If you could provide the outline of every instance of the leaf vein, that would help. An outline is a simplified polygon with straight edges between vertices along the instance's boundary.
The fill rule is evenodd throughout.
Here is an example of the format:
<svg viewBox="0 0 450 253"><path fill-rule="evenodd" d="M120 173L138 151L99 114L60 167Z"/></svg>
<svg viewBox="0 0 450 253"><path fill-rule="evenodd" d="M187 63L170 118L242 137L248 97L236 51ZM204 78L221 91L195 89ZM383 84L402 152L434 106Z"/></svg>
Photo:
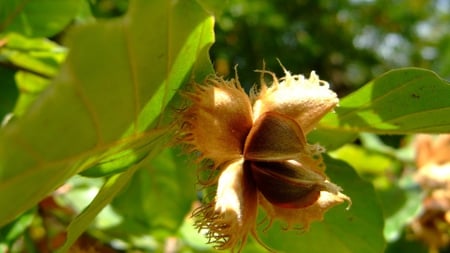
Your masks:
<svg viewBox="0 0 450 253"><path fill-rule="evenodd" d="M130 36L128 23L127 23L123 25L124 38L126 46L126 50L130 74L131 82L133 86L134 102L135 100L134 107L134 133L136 134L138 130L139 114L140 108L139 85L138 75L137 71L136 62L137 62L135 54L133 53L133 49L131 40L131 36Z"/></svg>
<svg viewBox="0 0 450 253"><path fill-rule="evenodd" d="M82 83L81 82L74 73L74 68L71 63L73 62L67 60L67 64L71 79L73 83L72 87L74 88L76 94L80 99L81 103L82 102L86 109L92 122L96 136L97 142L96 146L101 146L104 142L103 137L101 133L100 126L100 120L95 108L92 103L89 99L84 90L82 87Z"/></svg>

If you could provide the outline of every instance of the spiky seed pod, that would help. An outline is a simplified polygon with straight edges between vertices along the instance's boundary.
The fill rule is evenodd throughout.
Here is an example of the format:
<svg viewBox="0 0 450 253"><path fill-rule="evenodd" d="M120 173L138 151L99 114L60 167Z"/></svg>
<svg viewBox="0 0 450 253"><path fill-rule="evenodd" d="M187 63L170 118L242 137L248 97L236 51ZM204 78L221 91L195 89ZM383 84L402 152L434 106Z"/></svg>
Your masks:
<svg viewBox="0 0 450 253"><path fill-rule="evenodd" d="M274 76L274 83L270 87L263 83L259 95L254 89L251 99L244 92L237 79L228 81L215 76L209 77L204 84L194 84L192 91L184 94L192 104L182 112L180 125L181 141L202 154L200 158L214 161L213 172L218 176L209 182L215 182L216 192L215 198L193 213L197 218L196 226L199 230L206 231L207 238L219 249L241 249L250 233L263 245L256 232L256 220L258 205L264 209L271 221L278 218L284 220L289 228L300 226L307 231L312 221L323 219L324 213L334 205L347 201L351 203L350 198L341 193L342 189L329 181L325 173L325 166L320 155L323 151L319 144L311 145L307 143L305 136L325 114L334 108L338 102L336 94L330 90L327 83L320 80L313 71L309 80L300 75L292 75L285 70L285 78L278 79L271 72L263 71Z"/></svg>

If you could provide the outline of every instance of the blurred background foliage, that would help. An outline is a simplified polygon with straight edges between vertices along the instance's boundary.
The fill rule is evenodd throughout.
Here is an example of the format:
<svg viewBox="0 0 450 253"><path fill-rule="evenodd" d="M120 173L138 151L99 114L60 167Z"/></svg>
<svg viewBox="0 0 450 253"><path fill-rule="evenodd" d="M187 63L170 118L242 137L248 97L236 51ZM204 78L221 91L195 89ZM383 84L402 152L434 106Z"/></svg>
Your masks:
<svg viewBox="0 0 450 253"><path fill-rule="evenodd" d="M245 86L252 86L258 75L250 71L262 68L262 62L266 61L266 68L281 76L282 72L276 59L280 59L286 68L295 73L308 73L312 70L316 71L322 79L329 81L341 96L361 86L374 77L392 68L411 66L426 68L435 71L445 78L450 78L450 2L446 0L388 1L353 0L349 1L308 1L304 0L286 1L229 0L229 7L217 18L216 33L217 41L211 51L211 57L219 72L225 75L233 74L232 67L237 64L240 78Z"/></svg>
<svg viewBox="0 0 450 253"><path fill-rule="evenodd" d="M394 68L412 66L433 70L446 79L450 80L450 0L389 1L353 0L319 1L296 0L288 1L228 0L224 8L216 10L215 43L209 53L218 73L227 77L234 77L233 67L237 65L242 85L248 90L260 77L253 70L265 68L283 77L277 58L290 72L307 74L314 69L342 97L384 72ZM13 112L19 117L27 106L46 86L58 70L68 51L64 46L64 36L69 29L80 24L115 18L125 14L128 4L128 0L73 0L68 8L58 9L52 14L64 16L57 26L25 31L6 30L5 22L0 24L0 118L7 119L8 112ZM422 211L421 200L424 194L413 178L417 166L415 162L414 136L380 136L363 133L355 142L332 152L332 156L348 161L363 177L374 184L383 206L386 219L385 237L388 243L387 252L450 252L448 248L431 248L415 239L407 225ZM166 239L165 249L178 245L178 252L209 252L209 248L193 229L188 219L184 224L159 224L158 220L150 221L145 210L147 201L155 201L156 196L134 205L132 210L127 208L126 194L134 194L140 199L147 190L138 188L151 180L144 169L132 179L137 182L111 204L120 212L105 209L100 215L89 236L81 238L91 244L92 239L111 242L117 248L138 248L153 252L156 248L158 238L167 237L163 230L153 238L143 236L149 227L171 227L178 237ZM76 177L71 180L71 194L58 195L59 203L49 198L40 204L39 211L44 218L39 221L31 219L29 212L20 217L20 226L33 225L27 234L22 234L24 228L2 229L0 235L4 243L23 237L20 244L13 246L24 252L36 252L26 246L29 241L43 237L43 223L50 222L55 230L61 229L54 224L67 222L62 217L73 215L62 203L69 203L77 212L85 207L78 203L87 203L102 183L97 180L88 180ZM109 230L119 224L121 219L133 220L126 239L121 227ZM0 2L0 18L7 13ZM53 243L57 244L61 238L55 237ZM191 177L184 184L192 184ZM171 161L158 161L166 165ZM114 240L119 236L124 240ZM110 249L100 249L106 253ZM182 214L188 210L179 210ZM0 252L5 246L0 245ZM49 222L47 216L53 217Z"/></svg>

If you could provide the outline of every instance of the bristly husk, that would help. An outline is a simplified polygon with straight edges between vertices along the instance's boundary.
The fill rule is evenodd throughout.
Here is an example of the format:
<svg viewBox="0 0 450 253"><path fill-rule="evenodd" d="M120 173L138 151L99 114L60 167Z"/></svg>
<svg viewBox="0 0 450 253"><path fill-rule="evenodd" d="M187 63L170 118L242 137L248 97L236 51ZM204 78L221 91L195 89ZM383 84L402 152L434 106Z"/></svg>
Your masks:
<svg viewBox="0 0 450 253"><path fill-rule="evenodd" d="M241 157L243 145L242 145L252 125L251 110L251 105L248 97L240 85L238 80L234 80L226 81L219 77L211 76L206 79L205 85L194 83L191 92L186 92L185 95L192 104L183 112L181 121L182 127L182 142L191 146L191 150L196 150L200 152L203 159L211 159L218 166L223 163Z"/></svg>
<svg viewBox="0 0 450 253"><path fill-rule="evenodd" d="M329 85L327 82L320 80L313 70L307 80L303 75L291 75L288 71L283 68L286 76L279 79L270 71L263 71L273 76L273 83L269 88L263 81L260 93L253 92L252 99L255 101L253 107L253 120L257 119L263 114L268 111L275 112L286 115L296 120L306 134L311 131L323 116L334 108L339 102L336 93L329 89Z"/></svg>

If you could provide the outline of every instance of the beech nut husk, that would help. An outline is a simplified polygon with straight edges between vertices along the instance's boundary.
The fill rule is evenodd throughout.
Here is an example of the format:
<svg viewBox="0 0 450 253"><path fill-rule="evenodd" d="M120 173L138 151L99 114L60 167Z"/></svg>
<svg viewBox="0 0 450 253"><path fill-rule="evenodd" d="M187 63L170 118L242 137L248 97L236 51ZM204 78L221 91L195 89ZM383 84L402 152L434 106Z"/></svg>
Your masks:
<svg viewBox="0 0 450 253"><path fill-rule="evenodd" d="M262 74L270 74L273 78L273 82L270 86L262 82L259 88L254 88L249 97L243 90L237 78L228 81L216 76L209 76L203 84L192 83L191 91L183 93L190 103L180 114L179 141L186 146L188 152L196 151L200 156L198 160L203 169L210 172L211 178L206 182L198 182L206 187L214 187L216 194L214 198L206 199L204 204L193 213L196 218L196 227L203 232L212 244L218 249L241 250L249 234L265 247L270 250L259 238L256 230L258 206L264 209L269 219L269 227L274 219L281 219L287 224L287 228L300 227L307 231L312 221L322 220L325 212L333 206L346 201L351 204L350 198L342 193L342 189L327 178L321 155L324 150L320 145L307 143L306 134L311 131L320 119L338 104L338 99L335 93L329 89L329 85L312 72L308 79L301 75L292 75L285 69L285 77L278 79L273 73L263 70ZM207 159L210 163L202 163Z"/></svg>

